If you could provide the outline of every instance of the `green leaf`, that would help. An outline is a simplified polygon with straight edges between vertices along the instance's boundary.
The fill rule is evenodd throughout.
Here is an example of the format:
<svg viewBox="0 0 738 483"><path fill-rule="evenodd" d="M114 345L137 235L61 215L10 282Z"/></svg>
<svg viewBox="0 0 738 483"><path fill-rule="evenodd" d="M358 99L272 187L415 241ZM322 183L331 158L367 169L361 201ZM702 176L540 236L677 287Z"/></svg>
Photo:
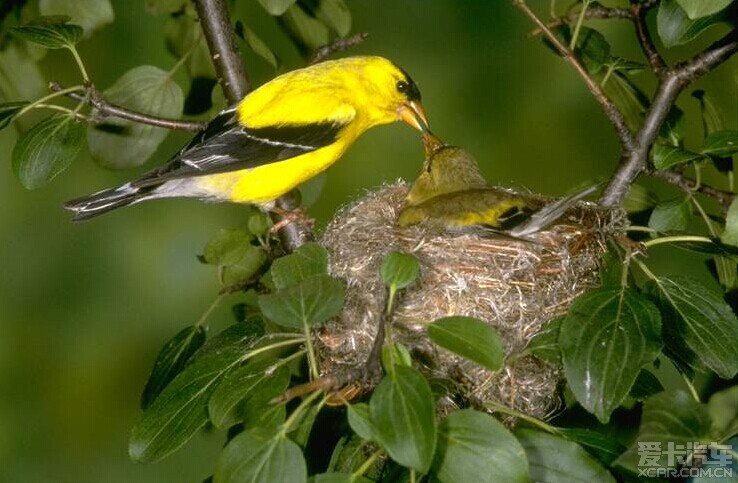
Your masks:
<svg viewBox="0 0 738 483"><path fill-rule="evenodd" d="M560 433L567 439L576 443L583 447L589 453L596 457L599 461L608 466L621 454L625 451L626 447L613 438L593 430L585 428L557 428Z"/></svg>
<svg viewBox="0 0 738 483"><path fill-rule="evenodd" d="M649 227L659 232L678 231L686 230L690 218L692 214L689 198L683 198L662 203L656 206L650 216L648 224Z"/></svg>
<svg viewBox="0 0 738 483"><path fill-rule="evenodd" d="M123 169L142 165L151 157L168 134L166 129L115 118L107 118L104 123L89 126L87 132L88 144L93 158L102 166L115 169ZM144 65L136 67L128 71L102 94L107 101L140 112L158 117L176 119L182 116L184 101L183 91L167 72L157 67Z"/></svg>
<svg viewBox="0 0 738 483"><path fill-rule="evenodd" d="M62 16L48 16L44 17L39 17L24 25L12 29L12 33L16 36L26 41L37 44L49 49L71 48L79 41L83 34L82 27L68 23L70 17Z"/></svg>
<svg viewBox="0 0 738 483"><path fill-rule="evenodd" d="M599 275L601 286L608 286L612 287L619 286L622 284L624 273L624 262L620 254L615 249L607 252L601 257Z"/></svg>
<svg viewBox="0 0 738 483"><path fill-rule="evenodd" d="M528 482L529 469L524 449L511 433L499 422L490 415L470 409L450 413L439 426L438 447L432 471L438 482L445 483L469 482L488 483Z"/></svg>
<svg viewBox="0 0 738 483"><path fill-rule="evenodd" d="M680 147L674 146L661 142L657 142L652 149L652 156L654 165L658 170L663 170L704 159L704 155L686 150Z"/></svg>
<svg viewBox="0 0 738 483"><path fill-rule="evenodd" d="M232 286L249 280L257 274L259 270L266 262L268 257L265 251L262 247L247 245L246 250L241 259L229 265L223 267L222 276L222 281L225 286Z"/></svg>
<svg viewBox="0 0 738 483"><path fill-rule="evenodd" d="M169 14L181 11L188 2L188 0L146 0L146 10L153 14Z"/></svg>
<svg viewBox="0 0 738 483"><path fill-rule="evenodd" d="M505 353L499 334L495 329L484 322L475 318L458 316L440 318L428 326L428 333L432 341L442 347L475 362L492 371L501 369Z"/></svg>
<svg viewBox="0 0 738 483"><path fill-rule="evenodd" d="M639 374L630 392L630 396L638 401L642 401L653 395L663 391L664 387L656 376L651 372L643 368Z"/></svg>
<svg viewBox="0 0 738 483"><path fill-rule="evenodd" d="M291 374L289 366L282 365L269 377L259 382L252 390L240 409L240 416L246 428L261 428L267 430L274 430L285 421L286 409L284 404L277 405L271 404L272 400L283 393L287 388L290 382Z"/></svg>
<svg viewBox="0 0 738 483"><path fill-rule="evenodd" d="M714 14L726 8L734 0L675 0L687 14L690 19L696 19Z"/></svg>
<svg viewBox="0 0 738 483"><path fill-rule="evenodd" d="M709 238L704 241L684 241L676 239L668 242L669 244L682 249L699 253L704 253L716 255L723 255L727 257L734 258L738 257L738 247L726 244L717 238Z"/></svg>
<svg viewBox="0 0 738 483"><path fill-rule="evenodd" d="M623 203L623 208L629 213L635 213L645 211L652 208L656 205L657 200L653 193L641 185L637 184L633 184L630 188Z"/></svg>
<svg viewBox="0 0 738 483"><path fill-rule="evenodd" d="M296 443L303 448L306 446L312 431L317 416L322 408L321 404L312 403L300 417L299 423L288 433L291 439Z"/></svg>
<svg viewBox="0 0 738 483"><path fill-rule="evenodd" d="M260 210L256 209L248 216L247 227L250 234L257 237L263 237L268 235L269 229L274 225L268 215Z"/></svg>
<svg viewBox="0 0 738 483"><path fill-rule="evenodd" d="M642 63L623 58L616 56L612 56L608 65L612 64L615 71L620 72L626 73L631 75L640 73L646 70L646 65Z"/></svg>
<svg viewBox="0 0 738 483"><path fill-rule="evenodd" d="M565 317L557 317L546 322L540 331L531 338L527 347L528 351L541 360L555 364L561 364L561 349L558 341L561 324Z"/></svg>
<svg viewBox="0 0 738 483"><path fill-rule="evenodd" d="M204 248L202 257L205 262L212 265L230 265L236 263L241 259L248 249L252 236L241 229L220 229L207 243Z"/></svg>
<svg viewBox="0 0 738 483"><path fill-rule="evenodd" d="M592 482L605 483L615 483L613 476L582 448L577 444L566 439L541 432L525 429L515 430L515 435L525 450L530 467L530 474L531 480L549 483L571 483L575 482L588 483Z"/></svg>
<svg viewBox="0 0 738 483"><path fill-rule="evenodd" d="M352 473L359 469L367 460L373 452L374 444L365 440L354 434L342 437L338 442L333 450L327 471L331 472L348 473ZM383 467L382 462L378 462L371 468ZM371 469L365 474L371 474Z"/></svg>
<svg viewBox="0 0 738 483"><path fill-rule="evenodd" d="M216 82L216 75L210 55L198 20L187 14L177 14L168 17L164 27L164 33L165 45L169 53L178 59L186 57L185 64L192 82L191 90L202 84L202 96L208 98L199 100L203 110L194 113L202 113L213 105L209 98L212 87ZM193 92L190 92L186 104L192 101Z"/></svg>
<svg viewBox="0 0 738 483"><path fill-rule="evenodd" d="M324 473L315 475L308 481L311 483L372 483L372 481L362 476L355 476L349 473Z"/></svg>
<svg viewBox="0 0 738 483"><path fill-rule="evenodd" d="M713 427L714 436L718 441L722 441L733 436L738 433L738 386L734 386L727 389L714 393L710 398L707 404L707 408Z"/></svg>
<svg viewBox="0 0 738 483"><path fill-rule="evenodd" d="M34 189L44 186L69 167L79 152L84 142L84 124L77 122L73 117L60 113L40 122L22 136L13 149L12 156L13 170L23 186L28 189Z"/></svg>
<svg viewBox="0 0 738 483"><path fill-rule="evenodd" d="M327 26L317 19L309 14L302 8L300 2L289 7L283 16L279 17L281 24L287 31L301 55L306 56L311 55L314 50L328 43L330 38L330 32Z"/></svg>
<svg viewBox="0 0 738 483"><path fill-rule="evenodd" d="M376 434L377 432L371 419L369 405L365 403L356 403L358 404L348 405L347 417L349 425L354 432L363 439L373 441L377 440Z"/></svg>
<svg viewBox="0 0 738 483"><path fill-rule="evenodd" d="M395 251L386 256L381 267L380 272L383 281L386 286L396 290L405 288L412 284L418 278L420 270L419 262L415 256Z"/></svg>
<svg viewBox="0 0 738 483"><path fill-rule="evenodd" d="M266 61L276 70L279 66L279 61L274 53L264 41L251 29L244 26L243 29L243 38L251 50L258 56Z"/></svg>
<svg viewBox="0 0 738 483"><path fill-rule="evenodd" d="M670 356L697 370L710 369L726 380L738 374L738 320L730 308L721 297L697 281L684 277L659 277L651 283L658 292L664 317L664 339Z"/></svg>
<svg viewBox="0 0 738 483"><path fill-rule="evenodd" d="M23 108L28 105L28 101L16 101L12 102L8 102L0 103L0 131L6 127L13 121L13 117Z"/></svg>
<svg viewBox="0 0 738 483"><path fill-rule="evenodd" d="M231 371L226 375L213 393L208 404L208 411L212 422L217 428L222 428L227 424L234 423L229 418L236 406L250 395L258 385L273 375L269 369L276 363L272 360L264 360L246 364Z"/></svg>
<svg viewBox="0 0 738 483"><path fill-rule="evenodd" d="M253 343L259 334L254 332L254 327L248 324L237 324L225 330L209 341L196 353L191 363L169 384L146 410L133 428L129 444L129 454L132 459L141 462L151 462L161 460L185 444L207 421L207 402L225 374L236 366L244 357L249 345Z"/></svg>
<svg viewBox="0 0 738 483"><path fill-rule="evenodd" d="M273 436L264 431L245 431L230 441L221 454L216 464L213 483L264 483L291 482L298 483L307 481L307 467L301 450L298 445L279 434Z"/></svg>
<svg viewBox="0 0 738 483"><path fill-rule="evenodd" d="M607 423L613 410L619 406L627 396L642 367L654 360L661 348L661 322L658 310L649 300L634 290L627 288L600 288L586 293L575 300L561 326L559 340L562 349L564 368L567 381L574 394L583 407L593 414L603 423Z"/></svg>
<svg viewBox="0 0 738 483"><path fill-rule="evenodd" d="M682 145L685 134L684 129L684 111L677 106L673 105L669 111L666 118L659 131L659 135L669 143L674 146L678 146Z"/></svg>
<svg viewBox="0 0 738 483"><path fill-rule="evenodd" d="M114 21L114 12L110 0L39 0L39 11L41 15L48 16L68 16L71 23L81 26L84 31L84 37L88 37L96 30Z"/></svg>
<svg viewBox="0 0 738 483"><path fill-rule="evenodd" d="M738 247L738 197L732 201L727 213L726 218L725 228L720 238L720 241L728 245L734 246Z"/></svg>
<svg viewBox="0 0 738 483"><path fill-rule="evenodd" d="M603 66L609 63L611 59L610 53L611 47L603 35L596 30L588 27L582 26L580 29L576 44L573 50L575 55L582 63L590 74L595 74L599 72ZM554 34L566 45L571 44L573 33L572 28L568 25L564 24L559 26L554 29ZM548 40L544 39L544 43L559 56L559 52Z"/></svg>
<svg viewBox="0 0 738 483"><path fill-rule="evenodd" d="M381 446L385 448L392 459L404 466L426 474L431 464L436 441L435 405L429 385L425 378L415 369L403 366L397 366L391 376L385 377L375 390L369 403L371 418L375 426L377 438Z"/></svg>
<svg viewBox="0 0 738 483"><path fill-rule="evenodd" d="M47 83L30 51L39 48L20 41L8 41L0 51L0 76L3 80L0 84L0 99L5 101L19 99L36 99L48 93Z"/></svg>
<svg viewBox="0 0 738 483"><path fill-rule="evenodd" d="M717 14L703 17L696 19L690 19L686 12L680 5L678 0L661 0L657 16L657 27L659 35L664 45L668 48L687 43L695 38L708 28L720 21L721 17Z"/></svg>
<svg viewBox="0 0 738 483"><path fill-rule="evenodd" d="M602 68L610 59L610 52L611 48L605 37L601 33L594 29L583 27L580 30L575 49L575 53L582 61L587 70L591 74L597 74Z"/></svg>
<svg viewBox="0 0 738 483"><path fill-rule="evenodd" d="M326 25L336 32L340 36L345 36L351 31L351 14L344 0L320 0L312 13Z"/></svg>
<svg viewBox="0 0 738 483"><path fill-rule="evenodd" d="M727 157L738 153L738 130L724 130L714 132L708 135L703 144L701 151L702 154L719 157Z"/></svg>
<svg viewBox="0 0 738 483"><path fill-rule="evenodd" d="M644 115L650 103L649 99L646 95L631 79L619 72L614 72L607 83L603 87L605 92L613 101L623 114L629 128L633 131L640 129Z"/></svg>
<svg viewBox="0 0 738 483"><path fill-rule="evenodd" d="M339 313L343 307L345 296L345 290L343 282L327 275L317 275L305 280L300 283L274 293L259 296L259 306L266 317L284 327L300 329L321 324Z"/></svg>
<svg viewBox="0 0 738 483"><path fill-rule="evenodd" d="M275 287L279 290L287 288L300 283L312 277L319 275L324 275L328 273L328 254L325 248L318 244L313 242L309 242L301 246L291 254L277 259L274 261L270 269L271 277Z"/></svg>
<svg viewBox="0 0 738 483"><path fill-rule="evenodd" d="M725 130L724 123L721 112L720 112L710 96L703 90L694 90L691 94L699 103L702 116L703 125L703 129L705 137L714 132Z"/></svg>
<svg viewBox="0 0 738 483"><path fill-rule="evenodd" d="M382 348L381 355L382 365L386 373L391 373L396 365L412 366L412 356L406 347L400 343L392 342L387 342Z"/></svg>
<svg viewBox="0 0 738 483"><path fill-rule="evenodd" d="M631 447L615 461L615 465L637 472L644 450L639 451L639 442L659 443L665 450L670 442L676 445L699 442L709 442L709 435L711 424L705 405L697 402L684 391L671 391L660 393L644 401L640 427ZM665 468L676 466L668 464L668 456L666 451L648 452L653 455L649 462L649 466Z"/></svg>
<svg viewBox="0 0 738 483"><path fill-rule="evenodd" d="M290 6L291 7L297 0L258 0L264 9L270 14L274 16L278 16L284 14Z"/></svg>
<svg viewBox="0 0 738 483"><path fill-rule="evenodd" d="M205 343L206 333L202 326L188 326L177 333L174 337L167 341L158 354L141 397L141 406L145 411L151 404L164 389L184 368L198 349Z"/></svg>

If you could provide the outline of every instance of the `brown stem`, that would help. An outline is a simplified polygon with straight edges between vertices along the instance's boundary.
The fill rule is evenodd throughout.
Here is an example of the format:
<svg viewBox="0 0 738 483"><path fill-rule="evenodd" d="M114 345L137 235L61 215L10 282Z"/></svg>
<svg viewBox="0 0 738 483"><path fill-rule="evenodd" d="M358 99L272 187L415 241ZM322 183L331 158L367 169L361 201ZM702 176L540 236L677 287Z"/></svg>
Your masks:
<svg viewBox="0 0 738 483"><path fill-rule="evenodd" d="M660 77L667 69L666 63L661 56L658 51L648 29L646 20L646 16L651 7L647 5L640 3L634 1L632 5L632 18L636 31L637 37L645 56L654 72Z"/></svg>
<svg viewBox="0 0 738 483"><path fill-rule="evenodd" d="M663 74L656 94L646 115L643 125L637 135L635 145L632 149L627 149L621 158L620 164L605 190L600 202L602 206L610 207L618 205L622 202L629 188L639 174L646 169L651 147L658 137L660 129L681 92L690 84L704 74L712 70L738 51L738 32L734 29L729 34L705 51L697 55L689 61L678 64L672 69Z"/></svg>
<svg viewBox="0 0 738 483"><path fill-rule="evenodd" d="M338 38L333 42L317 48L310 62L311 65L321 62L325 60L334 53L338 52L342 52L362 43L367 39L369 34L365 32L359 33L347 38Z"/></svg>
<svg viewBox="0 0 738 483"><path fill-rule="evenodd" d="M589 74L585 68L570 49L564 45L560 41L547 25L544 24L528 6L525 0L513 0L513 3L517 6L532 20L566 60L571 64L583 80L590 91L601 106L612 124L620 141L621 145L627 149L631 149L633 145L633 137L622 114L615 105L606 95L599 84Z"/></svg>
<svg viewBox="0 0 738 483"><path fill-rule="evenodd" d="M704 184L699 184L695 181L686 177L681 173L673 171L665 171L650 169L647 172L648 175L662 180L677 187L687 193L692 193L696 192L701 193L714 199L721 204L723 210L727 210L735 197L735 194L728 191L721 190Z"/></svg>
<svg viewBox="0 0 738 483"><path fill-rule="evenodd" d="M624 8L614 8L602 6L603 5L594 4L589 6L584 16L585 19L633 19L633 13L630 9ZM578 18L580 14L579 10L573 10L562 17L554 19L546 24L546 28L554 29L560 26L574 21ZM544 32L540 27L530 32L529 36L534 37L539 36Z"/></svg>
<svg viewBox="0 0 738 483"><path fill-rule="evenodd" d="M236 43L236 38L229 18L226 0L194 0L195 6L217 75L225 96L229 104L234 104L238 102L251 90L250 83L247 76L244 62Z"/></svg>
<svg viewBox="0 0 738 483"><path fill-rule="evenodd" d="M113 117L172 130L182 130L192 132L197 132L205 128L205 123L194 121L176 120L157 117L135 111L107 102L97 90L93 86L87 87L87 93L75 92L67 94L69 98L86 103L97 110L97 118ZM49 89L57 93L65 88L57 82L49 82Z"/></svg>

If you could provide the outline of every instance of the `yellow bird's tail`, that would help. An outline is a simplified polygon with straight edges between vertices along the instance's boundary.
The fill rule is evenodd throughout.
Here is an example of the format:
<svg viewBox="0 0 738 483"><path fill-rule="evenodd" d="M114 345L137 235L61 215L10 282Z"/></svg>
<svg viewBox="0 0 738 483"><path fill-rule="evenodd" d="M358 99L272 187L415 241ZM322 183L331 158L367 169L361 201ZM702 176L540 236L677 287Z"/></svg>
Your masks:
<svg viewBox="0 0 738 483"><path fill-rule="evenodd" d="M84 197L71 200L65 203L64 207L74 213L73 221L77 222L86 220L97 216L117 208L133 204L148 198L151 189L132 187L130 182L119 187L103 190Z"/></svg>

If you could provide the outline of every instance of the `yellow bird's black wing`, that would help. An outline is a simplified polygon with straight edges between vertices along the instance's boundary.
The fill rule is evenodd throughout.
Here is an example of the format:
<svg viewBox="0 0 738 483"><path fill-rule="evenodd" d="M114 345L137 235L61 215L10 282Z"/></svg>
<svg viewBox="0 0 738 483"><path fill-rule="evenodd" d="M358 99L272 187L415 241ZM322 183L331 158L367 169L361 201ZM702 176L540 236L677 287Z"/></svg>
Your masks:
<svg viewBox="0 0 738 483"><path fill-rule="evenodd" d="M308 153L329 145L335 142L346 123L330 121L325 123L293 124L254 128L242 125L238 121L235 107L223 112L213 119L202 132L198 133L187 146L167 163L130 184L138 188L156 185L172 179L202 176L256 167L284 160Z"/></svg>

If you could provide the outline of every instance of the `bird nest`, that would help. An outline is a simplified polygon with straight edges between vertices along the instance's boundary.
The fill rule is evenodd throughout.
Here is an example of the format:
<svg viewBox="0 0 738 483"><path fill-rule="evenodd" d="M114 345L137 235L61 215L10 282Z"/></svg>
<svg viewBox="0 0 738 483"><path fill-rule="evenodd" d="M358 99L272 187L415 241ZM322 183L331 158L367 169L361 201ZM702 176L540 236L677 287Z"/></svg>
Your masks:
<svg viewBox="0 0 738 483"><path fill-rule="evenodd" d="M346 302L342 313L326 325L318 336L324 374L341 375L363 365L367 359L385 307L387 292L378 273L385 255L394 250L414 253L421 265L420 279L400 296L393 315L393 335L408 348L425 374L443 388L439 408L448 410L460 405L480 407L486 402L498 402L535 417L546 417L559 406L558 387L562 377L560 368L530 356L518 357L495 373L434 345L427 336L427 325L439 317L458 315L477 317L499 330L507 356L520 353L547 320L565 314L575 297L598 285L598 270L609 238L622 232L625 222L623 212L601 209L590 203L581 203L566 214L558 224L532 236L533 244L499 237L470 234L443 234L418 226L398 228L396 222L408 190L408 184L399 182L373 191L339 211L325 231L321 242L330 253L330 271L347 282Z"/></svg>

